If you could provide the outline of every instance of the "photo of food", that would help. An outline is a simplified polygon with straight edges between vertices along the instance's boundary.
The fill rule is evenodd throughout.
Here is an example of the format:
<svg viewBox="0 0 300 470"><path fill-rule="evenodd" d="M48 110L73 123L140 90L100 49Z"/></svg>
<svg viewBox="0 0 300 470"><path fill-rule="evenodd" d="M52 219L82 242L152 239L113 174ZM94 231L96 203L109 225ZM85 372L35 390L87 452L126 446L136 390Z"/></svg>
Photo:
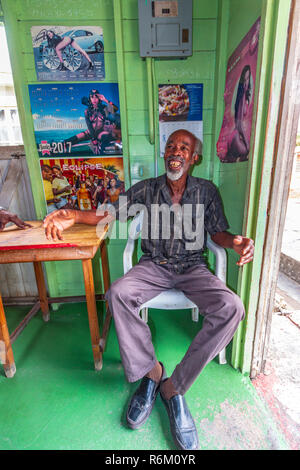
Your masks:
<svg viewBox="0 0 300 470"><path fill-rule="evenodd" d="M159 88L159 117L161 121L179 120L177 119L183 120L187 119L188 114L190 106L190 102L188 93L184 85L164 85Z"/></svg>
<svg viewBox="0 0 300 470"><path fill-rule="evenodd" d="M158 88L159 114L160 155L163 158L166 143L171 133L179 129L185 129L193 133L203 142L203 84L197 83L191 84L161 84Z"/></svg>

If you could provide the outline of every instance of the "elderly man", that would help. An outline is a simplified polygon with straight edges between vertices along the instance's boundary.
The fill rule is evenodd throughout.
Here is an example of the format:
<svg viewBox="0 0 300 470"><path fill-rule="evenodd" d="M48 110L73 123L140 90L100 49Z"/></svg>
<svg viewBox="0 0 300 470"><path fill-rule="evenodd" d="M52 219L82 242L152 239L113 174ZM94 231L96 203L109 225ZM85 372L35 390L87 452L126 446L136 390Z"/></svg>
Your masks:
<svg viewBox="0 0 300 470"><path fill-rule="evenodd" d="M172 434L176 444L180 449L193 450L199 447L198 437L196 427L185 400L184 395L206 364L216 356L230 341L244 315L244 309L240 299L207 269L203 256L204 243L188 244L189 234L187 229L180 238L175 220L176 210L191 208L191 226L197 226L196 238L207 230L213 241L223 247L233 249L241 256L237 264L241 266L253 259L254 245L251 239L227 232L228 224L223 212L221 200L214 185L209 181L189 175L189 171L199 157L201 142L192 134L185 130L178 130L169 136L164 155L166 174L137 183L125 193L127 207L136 204L142 205L147 213L148 232L158 224L152 209L154 205L175 208L170 224L169 237L162 237L162 231L158 230L158 236L143 237L142 248L144 254L138 264L122 277L113 283L106 295L114 320L119 343L121 357L126 376L129 382L141 381L130 402L127 412L127 423L130 428L136 429L143 425L151 413L158 391L168 412ZM148 325L139 316L139 307L165 289L176 288L180 290L197 305L204 316L203 326L192 342L186 353L169 378L166 375L164 365L156 359ZM45 220L46 237L62 238L62 231L76 222L95 224L102 218L95 213L77 213L70 211L49 215ZM123 209L114 203L117 218ZM197 218L201 219L202 225L197 223ZM194 208L203 208L199 212Z"/></svg>

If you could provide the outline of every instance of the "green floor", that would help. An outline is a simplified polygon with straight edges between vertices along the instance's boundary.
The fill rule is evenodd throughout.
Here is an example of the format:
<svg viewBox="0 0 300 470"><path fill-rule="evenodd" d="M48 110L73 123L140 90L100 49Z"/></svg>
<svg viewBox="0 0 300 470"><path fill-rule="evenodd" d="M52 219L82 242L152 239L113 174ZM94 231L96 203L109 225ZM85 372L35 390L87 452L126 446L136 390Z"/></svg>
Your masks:
<svg viewBox="0 0 300 470"><path fill-rule="evenodd" d="M124 377L114 327L111 327L102 371L94 372L86 308L85 304L66 304L51 314L51 321L44 323L40 314L33 319L14 343L13 348L17 371L13 379L6 378L0 363L0 397L1 401L0 428L0 449L66 449L94 449L117 450L149 449L154 450L175 449L169 429L167 414L159 397L148 421L142 429L134 431L127 428L124 419L126 405L137 384L127 384ZM219 365L216 359L207 366L187 394L186 398L196 422L202 449L253 449L289 449L287 445L249 379L227 365ZM151 311L149 323L157 356L165 364L169 374L182 356L199 326L191 321L189 312ZM11 308L6 309L10 333L27 312L28 308Z"/></svg>

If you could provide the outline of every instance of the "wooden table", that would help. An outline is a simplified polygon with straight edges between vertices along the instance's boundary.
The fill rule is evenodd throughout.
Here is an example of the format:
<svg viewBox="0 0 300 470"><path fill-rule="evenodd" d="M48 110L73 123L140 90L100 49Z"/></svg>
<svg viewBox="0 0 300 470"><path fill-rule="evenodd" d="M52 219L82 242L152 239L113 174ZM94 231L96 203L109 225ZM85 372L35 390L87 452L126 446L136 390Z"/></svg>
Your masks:
<svg viewBox="0 0 300 470"><path fill-rule="evenodd" d="M95 292L92 265L92 260L100 247L104 291L108 290L110 283L105 237L107 227L96 231L96 227L82 224L77 224L63 232L64 240L60 241L47 240L41 221L29 221L32 227L25 230L20 230L16 226L8 227L0 234L0 264L10 263L33 262L39 298L37 302L11 335L9 335L2 299L0 294L0 361L3 365L6 377L13 377L16 371L12 348L12 344L17 337L37 312L42 311L44 322L50 319L49 304L54 303L81 301L86 300L87 304L88 315L95 369L99 371L102 367L102 358L111 317L106 303L106 314L101 338L100 336L96 305L96 298L104 301L104 294L95 296ZM86 296L64 297L48 297L45 282L42 266L42 262L49 261L76 260L81 258L82 264Z"/></svg>

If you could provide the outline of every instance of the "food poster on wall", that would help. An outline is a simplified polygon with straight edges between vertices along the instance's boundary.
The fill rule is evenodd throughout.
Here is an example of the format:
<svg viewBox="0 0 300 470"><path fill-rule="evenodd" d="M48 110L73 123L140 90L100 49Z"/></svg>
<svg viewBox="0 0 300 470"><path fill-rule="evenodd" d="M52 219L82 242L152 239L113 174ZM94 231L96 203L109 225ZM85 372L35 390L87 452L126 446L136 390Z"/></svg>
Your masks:
<svg viewBox="0 0 300 470"><path fill-rule="evenodd" d="M103 29L98 26L48 26L31 26L31 33L37 79L39 81L66 81L105 80Z"/></svg>
<svg viewBox="0 0 300 470"><path fill-rule="evenodd" d="M94 158L40 159L40 165L46 203L47 205L47 213L63 208L70 208L80 210L88 210L95 209L105 203L114 203L125 190L124 180L123 157L109 157L99 158Z"/></svg>
<svg viewBox="0 0 300 470"><path fill-rule="evenodd" d="M217 145L217 154L222 163L232 163L240 161L247 161L249 154L254 100L254 91L256 76L258 46L260 25L260 17L255 23L228 60L224 98L225 106L223 121Z"/></svg>
<svg viewBox="0 0 300 470"><path fill-rule="evenodd" d="M39 157L70 157L101 155L122 155L121 121L120 123L118 83L87 83L74 84L51 84L29 85L29 91L36 143Z"/></svg>
<svg viewBox="0 0 300 470"><path fill-rule="evenodd" d="M179 129L185 129L195 134L203 143L203 84L167 84L163 85L159 85L159 122L160 144L160 156L164 157L165 146L168 138L171 133Z"/></svg>

